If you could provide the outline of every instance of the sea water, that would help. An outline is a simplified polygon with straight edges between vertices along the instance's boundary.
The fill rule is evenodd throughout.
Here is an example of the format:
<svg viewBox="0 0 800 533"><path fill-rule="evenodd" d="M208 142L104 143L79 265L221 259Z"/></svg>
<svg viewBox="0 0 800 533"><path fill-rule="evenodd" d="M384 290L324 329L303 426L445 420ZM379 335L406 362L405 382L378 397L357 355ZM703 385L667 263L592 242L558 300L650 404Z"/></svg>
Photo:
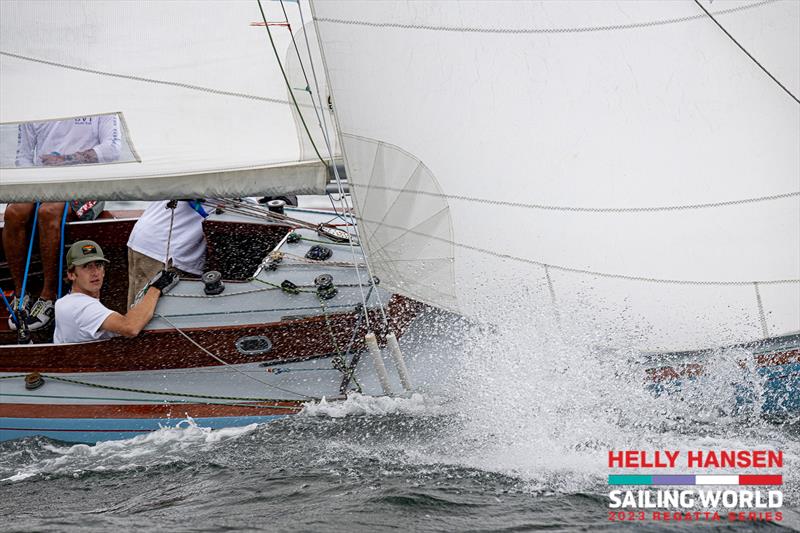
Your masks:
<svg viewBox="0 0 800 533"><path fill-rule="evenodd" d="M755 524L763 529L800 528L800 481L797 470L800 452L800 422L768 422L759 416L757 402L742 410L737 387L747 378L758 388L757 375L742 375L741 353L719 353L714 362L717 377L672 396L656 396L644 385L643 371L632 354L607 351L592 333L561 332L551 317L532 317L519 310L500 323L475 325L436 314L417 323L403 340L417 392L398 398L373 398L355 394L346 401L310 403L301 413L274 423L211 431L187 420L147 435L93 446L66 444L36 437L0 443L0 503L3 531L171 530L180 531L257 530L280 531L415 531L642 530L706 529L750 530L754 523L627 522L609 521L608 450L776 449L783 451L783 520Z"/></svg>

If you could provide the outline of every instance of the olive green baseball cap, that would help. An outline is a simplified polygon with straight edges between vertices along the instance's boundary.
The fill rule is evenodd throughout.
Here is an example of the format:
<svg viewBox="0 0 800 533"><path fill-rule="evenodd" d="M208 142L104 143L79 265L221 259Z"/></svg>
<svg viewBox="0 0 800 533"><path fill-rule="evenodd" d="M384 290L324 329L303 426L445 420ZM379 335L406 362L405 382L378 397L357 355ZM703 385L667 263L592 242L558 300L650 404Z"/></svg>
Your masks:
<svg viewBox="0 0 800 533"><path fill-rule="evenodd" d="M95 261L109 262L104 256L102 249L96 242L89 240L82 240L71 245L66 257L67 270L74 266L83 265Z"/></svg>

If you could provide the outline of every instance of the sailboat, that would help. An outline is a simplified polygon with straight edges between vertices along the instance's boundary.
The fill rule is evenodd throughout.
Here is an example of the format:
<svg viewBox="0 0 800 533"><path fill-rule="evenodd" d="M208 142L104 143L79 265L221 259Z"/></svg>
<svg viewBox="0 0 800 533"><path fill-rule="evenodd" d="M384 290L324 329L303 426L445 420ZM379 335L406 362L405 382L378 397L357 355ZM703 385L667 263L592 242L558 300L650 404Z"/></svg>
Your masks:
<svg viewBox="0 0 800 533"><path fill-rule="evenodd" d="M506 301L522 301L536 313L548 315L567 338L592 338L610 357L635 354L651 362L642 377L644 387L704 379L709 354L728 354L734 365L754 365L765 374L768 399L761 407L778 417L797 412L800 384L800 70L800 5L789 1L717 2L377 2L259 2L126 4L96 3L82 12L60 4L2 4L2 128L28 121L117 113L125 125L129 154L125 163L56 169L2 169L2 202L95 197L110 200L248 196L321 193L341 153L356 220L360 271L332 275L350 285L372 287L376 301L394 298L398 331L409 321L411 307L424 304L482 321L500 320ZM304 398L338 393L342 375L319 379L322 372L336 372L331 347L363 334L371 313L359 312L356 289L345 300L340 341L298 357L282 352L276 366L243 362L232 350L215 354L218 331L202 338L211 323L177 322L179 298L162 302L153 325L173 336L164 356L179 365L166 368L75 368L48 361L41 388L24 389L24 379L45 362L10 368L29 347L0 347L0 420L7 429L25 406L28 422L67 423L57 435L32 425L30 433L64 438L79 423L78 409L103 402L106 415L84 417L95 427L73 432L80 439L121 437L188 414L214 427L247 422L256 408L296 411ZM360 375L367 393L385 393L379 359L359 358ZM181 362L190 345L204 360L187 382ZM186 299L201 295L202 283L185 280L175 290ZM148 411L147 428L119 425L122 419ZM323 339L326 329L287 333L287 339ZM114 349L98 346L91 361L113 361ZM296 323L278 315L259 324ZM190 342L181 332L226 363L220 363ZM264 394L276 386L301 394ZM331 320L323 313L314 317L319 328ZM310 225L322 223L324 214L312 213ZM399 372L387 389L400 390ZM236 317L261 310L254 304ZM204 378L202 398L194 385ZM80 387L94 389L78 399Z"/></svg>
<svg viewBox="0 0 800 533"><path fill-rule="evenodd" d="M558 335L596 348L592 352L642 365L642 384L657 394L680 393L688 385L718 387L711 375L722 370L727 381L738 382L746 369L759 384L755 396L744 392L738 402L755 404L763 414L784 418L800 411L800 3L789 1L504 2L312 3L364 245L383 283L419 301L480 320L497 321L523 311L532 317L550 315Z"/></svg>
<svg viewBox="0 0 800 533"><path fill-rule="evenodd" d="M204 278L185 278L160 301L154 318L139 337L53 345L47 333L32 332L34 344L17 344L17 333L8 329L5 308L0 335L0 440L38 435L76 443L127 438L190 418L202 426L217 428L265 422L298 412L306 401L343 398L352 390L374 395L402 393L409 387L397 340L421 306L386 289L370 273L346 197L338 149L323 83L299 68L311 58L306 38L295 44L292 27L302 30L301 13L271 2L263 16L256 2L129 4L17 3L2 4L2 151L0 202L55 201L95 198L109 201L97 221L64 223L64 247L86 238L100 243L109 261L102 300L108 308L125 313L127 285L127 239L143 207L113 201L183 198L221 198L204 204L211 215L203 222L207 252ZM87 122L112 115L121 132L120 158L108 164L51 167L19 165L15 159L20 125L66 119ZM261 206L246 197L324 193L335 172L339 180L334 192L340 203L311 204L303 198L298 208L278 199ZM28 287L35 291L41 269L34 258ZM9 273L0 264L4 290L10 287ZM379 347L386 346L386 364L398 371L386 372Z"/></svg>

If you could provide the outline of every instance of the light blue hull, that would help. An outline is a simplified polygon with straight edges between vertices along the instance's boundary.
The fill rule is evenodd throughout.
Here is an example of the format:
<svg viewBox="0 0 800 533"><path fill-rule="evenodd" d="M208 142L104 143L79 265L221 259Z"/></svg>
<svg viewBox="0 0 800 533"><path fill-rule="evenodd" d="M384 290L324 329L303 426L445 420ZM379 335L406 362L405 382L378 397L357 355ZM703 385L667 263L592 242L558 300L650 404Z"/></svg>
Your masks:
<svg viewBox="0 0 800 533"><path fill-rule="evenodd" d="M100 441L128 439L140 435L152 432L165 427L176 427L180 420L173 418L106 419L74 418L49 419L45 418L0 418L0 441L9 440L32 436L42 436L56 440L69 442L93 444ZM235 427L271 422L290 415L281 415L199 418L193 419L197 427L216 429Z"/></svg>
<svg viewBox="0 0 800 533"><path fill-rule="evenodd" d="M739 380L735 375L730 378L735 387L735 404L729 407L732 415L750 411L757 405L762 416L779 420L800 416L800 334L796 333L729 347L749 351L754 358L758 378L754 384L744 373ZM688 388L708 386L717 387L719 383L708 380L705 367L706 357L715 353L710 350L650 355L650 383L647 388L656 396L682 397Z"/></svg>

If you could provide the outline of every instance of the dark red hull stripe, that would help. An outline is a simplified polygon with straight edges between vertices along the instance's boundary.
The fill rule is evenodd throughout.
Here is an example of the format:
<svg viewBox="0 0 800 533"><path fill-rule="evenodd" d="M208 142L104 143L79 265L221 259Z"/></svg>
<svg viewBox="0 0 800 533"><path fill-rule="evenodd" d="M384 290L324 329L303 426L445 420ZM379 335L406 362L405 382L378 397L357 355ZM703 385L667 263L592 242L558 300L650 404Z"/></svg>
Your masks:
<svg viewBox="0 0 800 533"><path fill-rule="evenodd" d="M221 404L150 404L94 405L81 404L61 405L31 404L0 404L0 418L22 418L73 419L77 418L96 419L109 418L113 419L138 418L184 418L188 416L195 418L264 416L294 414L302 410L302 402L283 401L277 402L229 405Z"/></svg>
<svg viewBox="0 0 800 533"><path fill-rule="evenodd" d="M32 372L57 373L110 372L197 368L220 366L219 362L197 347L173 329L147 331L132 339L119 337L103 341L77 345L58 345L0 346L0 372L27 373ZM306 318L269 324L196 328L188 328L184 330L194 341L230 364L260 363L275 363L320 357L335 353L338 346L348 345L358 320L354 312L329 315L329 324L323 316ZM399 337L422 308L422 304L396 295L390 299L387 311L391 328ZM266 336L272 341L272 350L260 356L245 355L239 352L235 344L241 337ZM355 338L354 350L362 350L365 327L362 322Z"/></svg>

